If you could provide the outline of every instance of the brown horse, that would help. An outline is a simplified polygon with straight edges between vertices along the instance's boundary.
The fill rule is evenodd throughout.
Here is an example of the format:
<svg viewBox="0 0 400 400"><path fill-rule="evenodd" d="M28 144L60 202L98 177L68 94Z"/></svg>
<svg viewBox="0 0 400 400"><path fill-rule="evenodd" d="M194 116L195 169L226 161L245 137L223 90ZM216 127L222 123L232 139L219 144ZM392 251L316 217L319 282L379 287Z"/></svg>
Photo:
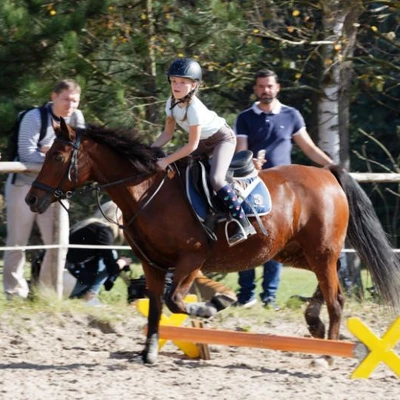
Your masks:
<svg viewBox="0 0 400 400"><path fill-rule="evenodd" d="M381 297L391 306L398 309L400 305L400 270L399 261L392 249L370 202L365 193L351 176L338 166L319 168L296 165L283 166L262 171L258 174L270 189L273 211L261 218L269 234L262 233L258 224L252 221L258 233L239 245L230 248L226 242L223 223L217 227L217 242L211 241L195 217L185 196L179 174L169 175L155 167L156 151L148 146L134 133L95 127L74 131L62 119L60 128L56 129L57 138L47 154L41 171L25 200L33 212L43 213L53 201L72 196L76 188L83 186L85 182L94 181L106 191L123 212L126 237L134 252L143 263L150 301L147 338L143 356L145 362L154 364L158 355L158 330L162 307L165 273L173 270L173 280L170 290L165 297L165 303L173 313L208 316L213 314L206 303L186 304L183 300L199 270L232 272L255 267L272 258L295 267L313 271L318 279L318 287L305 312L309 330L314 337L325 338L325 327L320 318L321 307L325 300L329 316L329 327L327 337L334 340L338 338L344 300L337 276L338 259L346 237L368 267Z"/></svg>

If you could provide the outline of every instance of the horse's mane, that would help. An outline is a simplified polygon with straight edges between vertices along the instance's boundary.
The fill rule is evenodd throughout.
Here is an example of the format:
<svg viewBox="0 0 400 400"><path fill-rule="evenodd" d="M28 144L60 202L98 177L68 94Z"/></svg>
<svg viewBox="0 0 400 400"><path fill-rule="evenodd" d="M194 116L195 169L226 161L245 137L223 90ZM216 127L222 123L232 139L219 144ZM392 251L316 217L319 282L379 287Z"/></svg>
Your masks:
<svg viewBox="0 0 400 400"><path fill-rule="evenodd" d="M157 167L156 162L159 149L152 148L147 144L144 143L142 135L133 129L116 128L116 129L93 125L88 125L83 131L83 136L89 138L97 143L100 143L110 147L116 152L131 161L135 168L144 173L148 172L149 173L157 171Z"/></svg>

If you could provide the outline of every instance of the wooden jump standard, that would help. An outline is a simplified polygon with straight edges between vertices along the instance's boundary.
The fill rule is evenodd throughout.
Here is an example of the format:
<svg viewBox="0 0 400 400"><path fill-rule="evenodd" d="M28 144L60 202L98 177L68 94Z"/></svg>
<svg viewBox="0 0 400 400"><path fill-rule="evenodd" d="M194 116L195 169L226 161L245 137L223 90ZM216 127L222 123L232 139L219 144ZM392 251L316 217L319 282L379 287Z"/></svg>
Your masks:
<svg viewBox="0 0 400 400"><path fill-rule="evenodd" d="M338 341L322 339L308 338L303 338L265 334L223 330L175 326L161 325L159 331L160 339L175 340L200 344L210 344L240 347L251 347L285 351L298 352L332 356L337 356L361 359L369 352L366 346L361 343L355 343L347 341Z"/></svg>

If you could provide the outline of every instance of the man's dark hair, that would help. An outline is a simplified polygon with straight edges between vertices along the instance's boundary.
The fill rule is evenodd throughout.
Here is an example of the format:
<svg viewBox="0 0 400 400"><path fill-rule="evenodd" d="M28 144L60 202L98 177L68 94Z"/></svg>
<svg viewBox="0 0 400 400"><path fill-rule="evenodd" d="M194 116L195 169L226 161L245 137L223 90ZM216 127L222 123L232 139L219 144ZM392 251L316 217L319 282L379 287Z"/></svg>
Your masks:
<svg viewBox="0 0 400 400"><path fill-rule="evenodd" d="M277 83L279 83L278 77L277 75L274 71L270 70L260 70L256 73L255 78L255 83L259 77L260 78L274 77Z"/></svg>
<svg viewBox="0 0 400 400"><path fill-rule="evenodd" d="M81 93L81 88L79 84L75 81L72 79L64 79L59 81L54 85L54 86L52 90L53 93L60 94L62 91L67 90L75 91L79 93Z"/></svg>

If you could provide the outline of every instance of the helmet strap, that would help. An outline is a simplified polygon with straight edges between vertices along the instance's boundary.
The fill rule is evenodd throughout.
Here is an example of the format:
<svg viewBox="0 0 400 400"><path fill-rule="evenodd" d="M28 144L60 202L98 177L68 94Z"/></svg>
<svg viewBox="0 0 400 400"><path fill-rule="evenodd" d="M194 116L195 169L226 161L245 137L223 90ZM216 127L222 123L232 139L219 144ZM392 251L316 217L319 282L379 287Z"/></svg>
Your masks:
<svg viewBox="0 0 400 400"><path fill-rule="evenodd" d="M196 90L197 89L193 89L185 96L181 99L177 100L172 96L173 100L174 100L171 105L170 110L171 110L177 105L181 103L185 103L187 101L191 99Z"/></svg>

